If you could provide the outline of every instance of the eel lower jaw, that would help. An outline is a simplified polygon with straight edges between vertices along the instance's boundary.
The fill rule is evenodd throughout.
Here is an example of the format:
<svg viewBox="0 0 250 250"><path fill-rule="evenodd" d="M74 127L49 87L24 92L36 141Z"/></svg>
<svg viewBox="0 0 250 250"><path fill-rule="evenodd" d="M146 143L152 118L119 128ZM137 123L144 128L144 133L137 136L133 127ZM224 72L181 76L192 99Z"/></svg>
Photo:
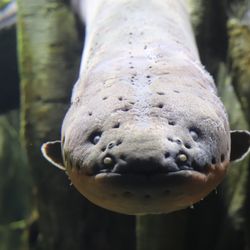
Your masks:
<svg viewBox="0 0 250 250"><path fill-rule="evenodd" d="M134 215L149 214L168 213L182 209L190 206L204 198L210 192L217 187L223 178L228 164L224 162L223 164L219 164L207 167L205 172L201 172L194 170L181 170L173 172L148 174L128 173L117 173L111 172L105 173L99 172L91 176L78 170L74 169L68 171L69 176L74 186L89 200L95 204L112 211L125 214Z"/></svg>
<svg viewBox="0 0 250 250"><path fill-rule="evenodd" d="M177 173L179 174L190 173L199 173L205 175L211 171L212 171L218 166L206 163L207 164L199 165L194 161L190 164L191 163L178 164L176 163L164 165L160 163L154 164L132 165L124 166L120 163L113 165L108 165L106 166L102 164L98 164L91 166L79 167L79 171L89 176L119 176L123 175L125 176L129 175L142 176L151 177L160 175L165 176L169 175L169 176L173 175Z"/></svg>

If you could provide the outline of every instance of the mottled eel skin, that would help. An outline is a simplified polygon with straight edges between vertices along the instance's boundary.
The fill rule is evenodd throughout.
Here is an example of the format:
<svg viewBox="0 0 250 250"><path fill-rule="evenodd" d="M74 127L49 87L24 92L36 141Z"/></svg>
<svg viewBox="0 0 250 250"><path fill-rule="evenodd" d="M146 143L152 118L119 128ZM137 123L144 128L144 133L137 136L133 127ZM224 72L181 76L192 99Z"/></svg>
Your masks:
<svg viewBox="0 0 250 250"><path fill-rule="evenodd" d="M240 157L248 151L250 137L247 131L230 132L227 115L222 103L216 93L216 88L212 78L201 65L185 4L183 0L107 0L89 0L85 1L78 1L79 11L86 23L86 40L79 77L73 91L71 106L63 122L61 141L45 143L42 148L45 157L56 165L65 170L74 185L87 199L100 206L120 213L134 214L167 213L185 208L202 199L221 182L230 161Z"/></svg>

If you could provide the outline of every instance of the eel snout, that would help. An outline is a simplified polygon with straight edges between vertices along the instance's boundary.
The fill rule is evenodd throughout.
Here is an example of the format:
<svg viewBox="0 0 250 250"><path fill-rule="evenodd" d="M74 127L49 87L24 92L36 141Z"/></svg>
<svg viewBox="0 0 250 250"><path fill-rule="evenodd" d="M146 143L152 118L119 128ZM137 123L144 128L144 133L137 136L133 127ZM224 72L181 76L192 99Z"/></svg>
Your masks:
<svg viewBox="0 0 250 250"><path fill-rule="evenodd" d="M100 173L107 173L111 172L115 173L124 174L152 175L162 173L174 172L182 170L192 170L204 172L208 163L204 161L200 162L195 161L195 156L200 155L200 159L207 159L207 157L202 157L201 154L206 154L199 147L192 142L188 142L184 143L183 140L178 137L164 136L161 133L150 135L151 131L146 131L143 133L136 133L132 140L128 137L132 134L128 133L123 140L113 140L110 142L105 143L105 137L100 143L101 150L100 151L100 156L93 166L89 168L89 175L94 175ZM98 148L99 141L95 146Z"/></svg>
<svg viewBox="0 0 250 250"><path fill-rule="evenodd" d="M185 135L181 136L170 136L168 132L163 129L162 130L140 129L134 129L125 133L116 138L104 133L98 138L93 138L95 143L91 147L89 155L85 155L85 160L80 164L73 161L70 166L66 156L65 164L70 178L78 190L91 201L101 206L120 213L133 214L167 212L180 209L189 206L201 199L209 192L216 187L224 174L228 161L223 159L223 162L213 163L209 160L208 153L200 143L195 140L196 136L189 132Z"/></svg>

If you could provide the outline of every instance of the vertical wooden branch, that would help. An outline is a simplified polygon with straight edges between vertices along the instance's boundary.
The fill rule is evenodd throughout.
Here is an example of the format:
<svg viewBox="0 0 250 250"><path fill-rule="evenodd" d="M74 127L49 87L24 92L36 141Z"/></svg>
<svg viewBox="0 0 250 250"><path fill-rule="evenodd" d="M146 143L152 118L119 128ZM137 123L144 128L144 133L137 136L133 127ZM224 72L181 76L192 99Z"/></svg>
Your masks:
<svg viewBox="0 0 250 250"><path fill-rule="evenodd" d="M187 211L177 212L172 214L166 215L159 215L137 216L137 250L168 250L166 249L175 250L184 250L187 243L187 224L188 220Z"/></svg>
<svg viewBox="0 0 250 250"><path fill-rule="evenodd" d="M231 63L232 70L233 82L236 92L240 100L243 110L244 111L249 124L250 124L250 116L249 112L250 108L250 63L250 17L249 13L250 11L250 7L244 6L238 6L238 13L243 7L243 12L240 16L236 17L232 17L228 22L229 40L229 55Z"/></svg>
<svg viewBox="0 0 250 250"><path fill-rule="evenodd" d="M229 56L230 64L232 75L232 80L234 88L239 99L241 104L241 107L245 115L245 117L248 123L248 129L250 126L250 72L250 20L250 5L249 1L241 0L240 2L232 1L231 6L231 16L228 22L229 48ZM250 216L249 212L250 206L250 191L249 170L248 172L248 181L246 186L244 196L245 194L246 204L245 209L243 215L244 215L243 224L245 231L245 238L249 248L250 243L249 239L250 231ZM248 159L248 170L250 165Z"/></svg>
<svg viewBox="0 0 250 250"><path fill-rule="evenodd" d="M75 249L103 250L107 249L133 249L133 218L114 214L95 207L87 201L72 187L67 179L66 175L48 164L41 156L40 147L42 143L48 140L61 138L59 133L62 120L69 103L72 85L77 76L81 51L74 26L74 19L69 7L59 0L19 0L18 34L19 50L19 60L21 79L21 100L23 137L25 141L26 147L36 186L37 204L39 215L38 227L34 230L39 232L31 240L31 244L40 249L53 250L58 249L62 250Z"/></svg>
<svg viewBox="0 0 250 250"><path fill-rule="evenodd" d="M220 250L237 248L244 245L244 239L243 230L245 219L243 211L247 195L246 186L248 170L247 167L247 160L236 165L232 165L224 184L216 192L211 194L200 203L194 206L194 210L184 211L182 215L178 212L172 215L166 215L139 217L137 220L138 249L143 250L152 249L153 245L157 249L180 249L185 250L190 249L194 250L199 249L207 250L214 249ZM241 111L241 106L235 94L231 84L230 72L226 68L227 53L235 50L231 47L232 40L228 51L227 30L227 16L228 10L224 1L188 0L189 9L202 61L216 79L218 83L220 93L229 113L229 117L233 128L237 128L246 129L246 122ZM246 59L238 56L238 61L234 63L236 69L240 67L238 71L238 76L243 73L242 65L239 65L239 59L246 62L249 55L245 47L244 54ZM245 62L244 76L240 76L245 80L250 79ZM235 35L234 43L241 43L237 36ZM240 98L249 99L245 92ZM249 106L244 109L249 116ZM244 42L244 44L249 46L250 42ZM177 219L179 215L182 220Z"/></svg>

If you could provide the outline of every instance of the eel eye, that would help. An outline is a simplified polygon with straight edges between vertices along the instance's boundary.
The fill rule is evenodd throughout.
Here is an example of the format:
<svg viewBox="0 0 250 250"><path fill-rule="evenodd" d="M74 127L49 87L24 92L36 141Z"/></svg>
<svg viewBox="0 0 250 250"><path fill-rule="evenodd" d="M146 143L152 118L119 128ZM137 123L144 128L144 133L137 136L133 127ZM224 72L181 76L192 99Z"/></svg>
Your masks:
<svg viewBox="0 0 250 250"><path fill-rule="evenodd" d="M98 131L96 131L91 134L89 139L91 143L95 145L100 141L102 133Z"/></svg>

